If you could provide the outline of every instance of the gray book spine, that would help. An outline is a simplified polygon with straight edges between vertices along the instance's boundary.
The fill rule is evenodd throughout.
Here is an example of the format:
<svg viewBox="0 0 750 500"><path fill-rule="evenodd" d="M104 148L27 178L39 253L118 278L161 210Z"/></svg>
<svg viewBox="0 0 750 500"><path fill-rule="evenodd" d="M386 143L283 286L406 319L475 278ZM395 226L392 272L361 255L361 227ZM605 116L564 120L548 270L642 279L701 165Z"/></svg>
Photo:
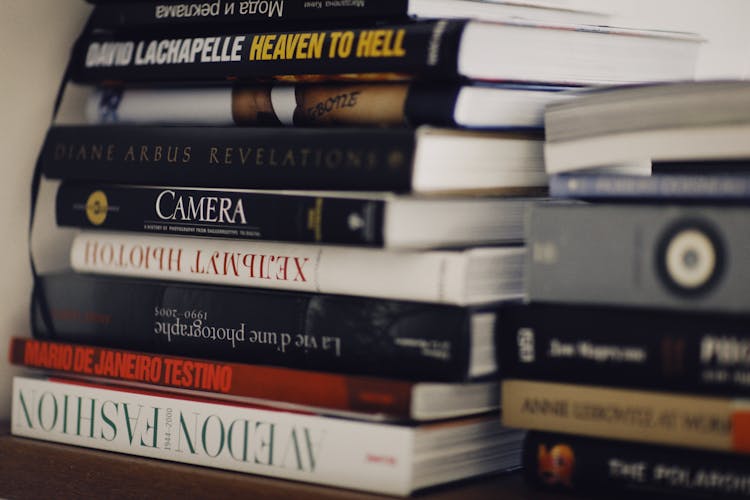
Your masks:
<svg viewBox="0 0 750 500"><path fill-rule="evenodd" d="M534 207L529 216L528 243L530 249L526 289L529 300L598 304L628 305L677 309L737 312L750 312L750 207L720 207L653 205L593 205L560 203Z"/></svg>

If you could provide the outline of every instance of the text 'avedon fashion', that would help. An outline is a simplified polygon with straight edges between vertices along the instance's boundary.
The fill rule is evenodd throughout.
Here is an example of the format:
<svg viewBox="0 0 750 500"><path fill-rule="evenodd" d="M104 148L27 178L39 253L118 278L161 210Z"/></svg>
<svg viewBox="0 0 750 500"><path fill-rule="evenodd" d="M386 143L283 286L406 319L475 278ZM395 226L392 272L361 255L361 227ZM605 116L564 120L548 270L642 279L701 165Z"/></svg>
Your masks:
<svg viewBox="0 0 750 500"><path fill-rule="evenodd" d="M11 430L14 435L179 462L263 475L384 493L405 495L428 486L518 467L521 432L508 430L497 424L496 415L463 419L447 426L440 423L411 426L367 422L225 404L213 401L168 397L163 394L78 383L16 377L14 381ZM425 471L416 465L428 459L433 464ZM457 461L466 465L457 469L453 466ZM453 445L454 440L464 444L459 447Z"/></svg>

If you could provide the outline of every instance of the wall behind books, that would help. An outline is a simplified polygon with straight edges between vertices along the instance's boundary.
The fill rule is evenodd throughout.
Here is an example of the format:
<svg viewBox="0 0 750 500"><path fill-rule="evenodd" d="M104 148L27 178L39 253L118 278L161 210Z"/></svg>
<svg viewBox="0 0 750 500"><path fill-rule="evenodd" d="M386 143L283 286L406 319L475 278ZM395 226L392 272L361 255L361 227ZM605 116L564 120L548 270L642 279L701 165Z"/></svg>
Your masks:
<svg viewBox="0 0 750 500"><path fill-rule="evenodd" d="M55 94L72 43L91 7L82 0L0 0L0 147L3 177L0 183L0 222L4 236L0 248L0 354L0 420L9 417L10 379L15 371L6 364L8 340L12 335L29 335L28 311L31 281L26 240L29 208L29 189L34 161L48 125ZM709 39L701 55L697 74L700 78L750 77L750 33L744 25L750 17L750 1L740 0L542 0L551 3L613 12L611 24L699 32Z"/></svg>
<svg viewBox="0 0 750 500"><path fill-rule="evenodd" d="M697 69L697 77L701 79L740 78L750 78L750 33L747 29L747 23L750 18L750 2L743 0L584 0L593 8L608 9L613 15L614 24L622 26L683 31L700 33L708 42L700 53Z"/></svg>
<svg viewBox="0 0 750 500"><path fill-rule="evenodd" d="M0 184L0 224L3 236L0 242L0 350L0 419L8 419L9 413L11 376L14 372L7 364L7 348L11 335L29 336L29 302L32 282L28 256L27 236L31 178L35 160L49 122L56 92L74 39L85 21L90 6L82 0L0 0L0 170L2 177Z"/></svg>

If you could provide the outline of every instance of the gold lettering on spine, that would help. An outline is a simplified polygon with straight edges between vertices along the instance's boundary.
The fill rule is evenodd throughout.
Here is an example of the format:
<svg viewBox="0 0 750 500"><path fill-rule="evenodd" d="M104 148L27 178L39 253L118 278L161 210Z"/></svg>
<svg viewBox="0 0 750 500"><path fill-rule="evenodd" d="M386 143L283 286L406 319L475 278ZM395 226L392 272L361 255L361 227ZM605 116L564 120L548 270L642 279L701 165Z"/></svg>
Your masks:
<svg viewBox="0 0 750 500"><path fill-rule="evenodd" d="M322 240L322 231L323 209L323 198L316 198L314 206L308 211L308 230L313 230L315 241L318 242Z"/></svg>
<svg viewBox="0 0 750 500"><path fill-rule="evenodd" d="M290 33L255 35L251 41L247 59L251 61L296 60L318 59L322 58L326 37L326 32L305 32L303 33ZM338 36L335 43L332 38L334 45L338 40Z"/></svg>
<svg viewBox="0 0 750 500"><path fill-rule="evenodd" d="M407 55L403 45L405 34L405 29L394 30L390 29L378 29L376 30L364 30L360 32L357 42L356 57L369 58L378 58L385 57L390 58L397 57L401 58Z"/></svg>

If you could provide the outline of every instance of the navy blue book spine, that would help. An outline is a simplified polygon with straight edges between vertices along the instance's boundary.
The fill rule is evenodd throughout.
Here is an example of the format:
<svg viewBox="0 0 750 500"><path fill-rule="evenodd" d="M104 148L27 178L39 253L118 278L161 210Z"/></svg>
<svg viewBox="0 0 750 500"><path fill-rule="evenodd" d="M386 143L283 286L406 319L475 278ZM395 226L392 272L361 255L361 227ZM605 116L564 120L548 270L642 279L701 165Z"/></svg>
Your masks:
<svg viewBox="0 0 750 500"><path fill-rule="evenodd" d="M209 82L240 81L264 82L276 80L306 81L328 79L393 81L417 78L449 80L459 76L458 49L466 20L438 20L376 26L345 25L337 29L307 29L291 28L280 31L269 31L265 26L256 32L244 26L204 27L197 33L185 30L87 30L77 41L71 57L70 78L76 83L149 82Z"/></svg>
<svg viewBox="0 0 750 500"><path fill-rule="evenodd" d="M612 440L586 438L574 435L538 432L529 432L524 441L522 461L525 480L534 486L558 491L594 494L593 498L609 496L616 492L644 496L648 498L750 498L750 463L745 456L736 454L691 450L687 452L682 448L651 445Z"/></svg>
<svg viewBox="0 0 750 500"><path fill-rule="evenodd" d="M471 309L420 303L318 294L293 293L244 288L192 285L168 282L100 277L70 273L39 275L33 308L33 334L35 338L225 361L254 363L344 373L418 380L463 381L469 378Z"/></svg>
<svg viewBox="0 0 750 500"><path fill-rule="evenodd" d="M132 1L123 0L111 1L99 0L92 14L92 26L100 28L167 27L184 26L195 24L256 24L260 26L269 24L316 23L335 21L345 21L349 23L355 20L407 19L408 0L358 0L354 2L335 2L300 0L163 0L157 2L144 0Z"/></svg>
<svg viewBox="0 0 750 500"><path fill-rule="evenodd" d="M712 200L732 202L750 202L750 175L734 174L713 175L705 174L655 174L650 176L590 174L559 174L550 176L549 183L550 196L560 198L572 198L598 200L687 200L699 201Z"/></svg>
<svg viewBox="0 0 750 500"><path fill-rule="evenodd" d="M509 378L578 383L605 385L709 394L750 395L750 316L725 314L670 312L653 309L576 306L561 304L503 305L497 324L497 349L504 376Z"/></svg>
<svg viewBox="0 0 750 500"><path fill-rule="evenodd" d="M50 178L134 184L173 185L200 187L270 189L384 190L410 191L415 143L415 131L404 128L378 129L343 128L329 129L293 128L281 130L277 128L140 126L134 125L85 125L81 126L53 126L48 131L40 157L43 174Z"/></svg>
<svg viewBox="0 0 750 500"><path fill-rule="evenodd" d="M81 228L243 239L383 246L383 200L228 191L220 190L198 190L167 187L145 187L103 184L86 184L63 182L58 190L56 201L56 221L58 225Z"/></svg>

